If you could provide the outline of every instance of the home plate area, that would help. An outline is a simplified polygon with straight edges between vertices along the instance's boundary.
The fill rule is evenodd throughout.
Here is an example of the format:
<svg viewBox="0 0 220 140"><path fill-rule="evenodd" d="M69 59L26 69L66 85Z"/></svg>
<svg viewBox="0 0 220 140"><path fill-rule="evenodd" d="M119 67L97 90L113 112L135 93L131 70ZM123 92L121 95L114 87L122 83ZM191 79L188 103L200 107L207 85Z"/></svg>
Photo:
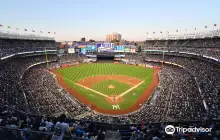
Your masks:
<svg viewBox="0 0 220 140"><path fill-rule="evenodd" d="M110 97L106 97L106 101L107 101L112 104L118 104L123 101L123 97L117 96L108 96Z"/></svg>

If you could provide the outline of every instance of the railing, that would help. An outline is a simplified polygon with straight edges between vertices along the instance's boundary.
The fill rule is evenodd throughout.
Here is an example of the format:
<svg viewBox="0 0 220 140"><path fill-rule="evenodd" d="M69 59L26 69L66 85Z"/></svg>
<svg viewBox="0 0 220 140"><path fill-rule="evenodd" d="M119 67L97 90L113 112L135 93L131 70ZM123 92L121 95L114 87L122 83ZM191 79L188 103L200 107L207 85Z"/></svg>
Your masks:
<svg viewBox="0 0 220 140"><path fill-rule="evenodd" d="M197 56L205 58L216 61L220 63L220 59L215 58L211 56L207 56L202 54L194 53L189 52L177 51L161 50L151 50L153 49L149 50L146 49L143 51L147 53L148 52L165 53L172 53L185 54Z"/></svg>
<svg viewBox="0 0 220 140"><path fill-rule="evenodd" d="M5 32L0 31L0 38L11 39L18 39L33 40L55 40L55 38L53 37L44 36L33 34L23 34L8 32L7 33Z"/></svg>
<svg viewBox="0 0 220 140"><path fill-rule="evenodd" d="M187 39L198 39L207 38L220 37L220 29L216 29L218 30L208 31L200 32L190 33L178 34L180 33L173 34L159 35L149 36L145 39L148 40L172 40Z"/></svg>
<svg viewBox="0 0 220 140"><path fill-rule="evenodd" d="M1 140L16 140L25 139L38 140L42 140L51 139L51 138L53 134L52 132L46 132L36 131L28 130L27 128L25 129L19 129L7 127L0 126L0 136ZM84 138L73 136L74 137L67 136L65 135L63 139L64 140L89 140Z"/></svg>
<svg viewBox="0 0 220 140"><path fill-rule="evenodd" d="M41 53L55 53L56 55L57 51L58 50L43 50L41 51L36 51L24 52L20 52L13 54L7 55L9 56L0 57L0 60L2 60L14 57L15 56L24 54L28 54Z"/></svg>

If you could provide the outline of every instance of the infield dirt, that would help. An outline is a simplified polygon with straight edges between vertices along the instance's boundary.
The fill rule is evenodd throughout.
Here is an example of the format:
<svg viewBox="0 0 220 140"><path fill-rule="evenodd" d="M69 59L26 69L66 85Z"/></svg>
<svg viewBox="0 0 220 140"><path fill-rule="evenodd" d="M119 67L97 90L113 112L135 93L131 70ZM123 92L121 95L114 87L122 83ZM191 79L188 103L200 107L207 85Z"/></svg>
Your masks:
<svg viewBox="0 0 220 140"><path fill-rule="evenodd" d="M77 83L84 86L91 88L93 85L101 82L105 80L113 80L123 83L133 86L136 85L142 81L136 78L127 76L115 75L102 75L100 76L94 76L86 78L76 82Z"/></svg>

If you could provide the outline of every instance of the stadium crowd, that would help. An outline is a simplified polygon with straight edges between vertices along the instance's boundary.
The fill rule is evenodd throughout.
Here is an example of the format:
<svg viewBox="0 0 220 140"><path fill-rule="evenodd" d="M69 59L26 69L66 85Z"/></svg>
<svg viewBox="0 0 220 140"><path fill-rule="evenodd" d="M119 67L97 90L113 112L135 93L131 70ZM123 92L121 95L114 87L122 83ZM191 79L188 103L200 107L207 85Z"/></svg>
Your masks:
<svg viewBox="0 0 220 140"><path fill-rule="evenodd" d="M58 63L61 64L69 64L75 62L83 62L84 59L87 59L86 55L82 54L70 54L68 55L63 55L60 57L58 57L58 61L59 59Z"/></svg>
<svg viewBox="0 0 220 140"><path fill-rule="evenodd" d="M123 127L117 126L113 127L114 123L102 126L94 122L90 122L83 120L77 120L66 118L64 114L62 114L58 117L32 116L34 115L23 114L10 109L6 107L0 107L0 135L2 140L14 139L21 140L46 140L53 139L57 134L57 125L61 124L66 126L65 129L63 134L58 136L60 139L64 139L69 140L72 138L76 139L89 140L103 140L108 137L110 131L105 128L111 128L115 130L112 139L133 140L170 140L191 139L212 140L216 140L220 138L220 123L213 121L186 122L162 123L142 123L138 125L137 124L125 125ZM201 127L206 128L211 128L211 132L186 132L184 133L180 132L176 132L172 135L165 134L165 127L168 125L172 125L177 127L192 128L196 127L199 128ZM65 134L65 136L62 135Z"/></svg>
<svg viewBox="0 0 220 140"><path fill-rule="evenodd" d="M23 88L23 90L26 95L28 102L29 109L30 113L40 115L45 115L56 116L56 114L59 114L63 112L66 112L72 117L82 114L87 110L85 106L81 104L71 96L63 89L59 87L55 79L51 73L47 70L46 70L44 66L40 65L41 66L35 66L31 68L24 74L22 82Z"/></svg>
<svg viewBox="0 0 220 140"><path fill-rule="evenodd" d="M177 56L165 55L164 57L164 61L172 62L183 66L194 76L199 87L201 91L201 96L203 100L204 100L206 105L206 109L209 111L209 115L214 118L219 118L219 105L218 103L220 91L219 80L220 82L219 72L220 74L219 64L214 62L205 61L198 58L187 57ZM161 61L162 59L162 55L149 55L151 54L147 55L145 59L152 60L156 60Z"/></svg>
<svg viewBox="0 0 220 140"><path fill-rule="evenodd" d="M0 88L1 86L0 98L1 104L11 106L20 110L25 110L25 99L24 95L22 91L21 80L24 73L28 68L32 64L40 62L45 61L45 56L32 56L34 57L22 58L14 58L0 64ZM48 59L51 60L56 60L56 56L51 55L53 56L48 56Z"/></svg>
<svg viewBox="0 0 220 140"><path fill-rule="evenodd" d="M220 38L209 38L207 39L194 39L176 40L153 40L147 41L146 40L145 45L142 49L143 51L146 50L165 50L178 52L182 52L195 53L201 55L212 57L219 59L220 59Z"/></svg>
<svg viewBox="0 0 220 140"><path fill-rule="evenodd" d="M205 110L203 105L202 98L198 90L195 80L192 75L189 74L189 72L183 69L176 66L168 65L164 65L163 69L160 73L160 82L157 88L155 89L154 94L155 98L153 97L142 107L140 111L133 114L129 116L135 124L142 121L149 122L177 121L182 121L199 120L203 118L202 114L204 114Z"/></svg>
<svg viewBox="0 0 220 140"><path fill-rule="evenodd" d="M53 40L54 41L36 40L29 40L11 39L4 39L0 38L0 58L3 57L10 55L24 52L39 51L44 51L45 49L50 50L55 50L55 41Z"/></svg>

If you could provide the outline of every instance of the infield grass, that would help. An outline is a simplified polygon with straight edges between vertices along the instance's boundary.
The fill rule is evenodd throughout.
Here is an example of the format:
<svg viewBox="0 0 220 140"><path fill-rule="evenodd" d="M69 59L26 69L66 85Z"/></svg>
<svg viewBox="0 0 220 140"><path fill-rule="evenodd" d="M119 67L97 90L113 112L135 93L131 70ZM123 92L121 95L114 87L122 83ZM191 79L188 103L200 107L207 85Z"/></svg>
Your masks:
<svg viewBox="0 0 220 140"><path fill-rule="evenodd" d="M113 80L105 80L101 82L93 85L92 88L93 89L100 92L105 94L108 95L118 95L124 92L130 88L131 86L127 84L123 83Z"/></svg>

